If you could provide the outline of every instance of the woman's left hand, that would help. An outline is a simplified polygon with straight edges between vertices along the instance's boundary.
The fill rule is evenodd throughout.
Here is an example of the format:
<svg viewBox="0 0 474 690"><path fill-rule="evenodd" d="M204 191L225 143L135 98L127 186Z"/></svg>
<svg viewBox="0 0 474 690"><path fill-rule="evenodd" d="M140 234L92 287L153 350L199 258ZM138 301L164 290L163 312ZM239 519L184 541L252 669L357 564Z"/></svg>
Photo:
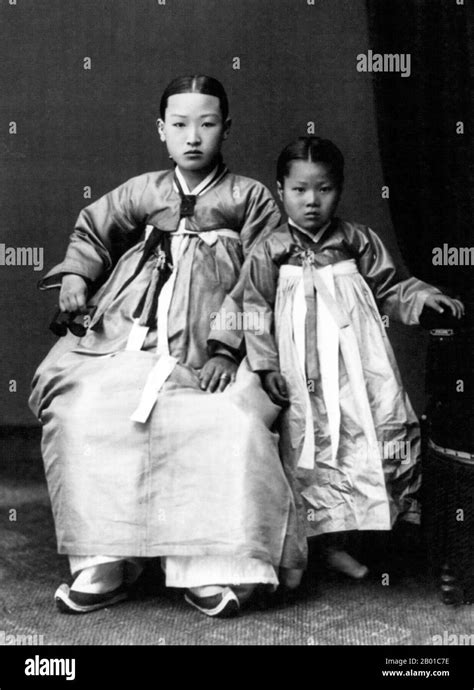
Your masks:
<svg viewBox="0 0 474 690"><path fill-rule="evenodd" d="M459 319L464 315L465 311L464 304L459 300L451 298L443 294L435 294L429 296L426 300L425 304L439 313L444 313L444 306L447 306L452 312L453 316Z"/></svg>
<svg viewBox="0 0 474 690"><path fill-rule="evenodd" d="M228 384L234 380L237 369L237 364L225 356L217 355L209 359L199 373L200 384L202 390L206 390L211 393L224 391Z"/></svg>

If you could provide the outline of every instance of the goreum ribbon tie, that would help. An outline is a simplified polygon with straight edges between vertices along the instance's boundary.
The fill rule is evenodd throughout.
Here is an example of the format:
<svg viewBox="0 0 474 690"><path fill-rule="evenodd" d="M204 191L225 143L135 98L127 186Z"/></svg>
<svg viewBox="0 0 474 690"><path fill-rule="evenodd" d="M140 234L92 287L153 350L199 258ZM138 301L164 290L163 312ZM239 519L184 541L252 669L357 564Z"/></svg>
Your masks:
<svg viewBox="0 0 474 690"><path fill-rule="evenodd" d="M157 326L157 361L148 376L137 408L131 417L133 421L145 423L149 416L157 399L158 393L178 362L170 353L168 345L167 320L177 274L177 265L189 244L191 236L201 235L195 231L187 228L186 219L194 215L197 197L217 184L228 171L222 161L216 167L191 193L180 171L176 167L173 182L174 186L180 197L180 218L177 230L170 234L147 225L146 231L151 231L146 242L142 259L137 269L138 273L153 252L157 256L149 286L139 303L133 315L134 322L127 344L127 350L141 350L149 329ZM202 232L202 240L208 243L215 242L219 234L227 231Z"/></svg>
<svg viewBox="0 0 474 690"><path fill-rule="evenodd" d="M340 416L338 391L339 387L338 365L339 347L339 331L350 325L349 317L339 305L334 297L333 270L331 266L318 269L314 266L314 253L309 249L302 257L302 267L304 295L306 305L305 328L306 373L307 381L322 387L329 424L333 459L335 459L339 442L339 432ZM307 409L307 432L299 466L311 469L314 465L314 438L312 430L312 416L309 403Z"/></svg>

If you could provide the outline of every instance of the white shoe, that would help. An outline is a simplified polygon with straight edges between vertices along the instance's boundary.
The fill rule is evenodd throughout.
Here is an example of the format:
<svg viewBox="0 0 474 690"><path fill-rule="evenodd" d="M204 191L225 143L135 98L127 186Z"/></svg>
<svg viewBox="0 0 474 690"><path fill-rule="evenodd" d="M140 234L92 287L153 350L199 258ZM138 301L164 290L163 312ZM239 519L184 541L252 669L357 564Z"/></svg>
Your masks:
<svg viewBox="0 0 474 690"><path fill-rule="evenodd" d="M185 601L205 615L212 617L228 618L237 615L240 609L240 605L238 597L229 587L224 587L221 593L206 597L199 597L188 589L184 597Z"/></svg>
<svg viewBox="0 0 474 690"><path fill-rule="evenodd" d="M93 594L78 592L73 590L66 584L61 584L56 591L54 596L58 609L63 613L72 613L74 614L87 613L116 604L128 598L128 591L122 586L110 592L99 594Z"/></svg>

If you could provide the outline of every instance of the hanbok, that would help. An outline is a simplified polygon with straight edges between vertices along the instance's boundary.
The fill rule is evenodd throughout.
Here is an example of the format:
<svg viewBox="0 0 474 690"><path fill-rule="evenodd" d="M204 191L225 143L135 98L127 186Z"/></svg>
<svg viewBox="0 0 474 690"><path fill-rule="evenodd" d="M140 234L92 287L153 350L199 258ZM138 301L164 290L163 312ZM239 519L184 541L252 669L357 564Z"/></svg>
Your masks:
<svg viewBox="0 0 474 690"><path fill-rule="evenodd" d="M123 558L164 556L197 559L197 574L184 574L169 559L170 585L183 586L206 584L212 575L203 571L201 558L222 558L223 570L238 582L266 581L276 583L276 569L285 562L289 536L294 531L295 511L292 495L278 456L278 436L270 430L278 412L261 389L258 378L243 360L234 381L222 394L201 391L198 374L212 352L219 353L219 343L209 341L210 324L239 277L242 261L263 229L277 226L281 216L267 188L252 179L232 174L221 164L191 193L178 170L150 173L133 178L80 212L64 261L48 273L39 286L44 289L60 285L61 274L76 273L90 280L92 295L88 303L92 318L82 339L69 334L57 342L35 373L30 405L43 426L42 449L60 553L75 557ZM288 557L288 565L305 557L294 553ZM191 207L183 214L183 189Z"/></svg>
<svg viewBox="0 0 474 690"><path fill-rule="evenodd" d="M247 355L253 371L280 370L289 387L290 406L283 411L280 422L282 460L298 504L300 537L352 530L389 530L398 518L418 523L420 476L419 462L420 444L419 425L403 385L381 313L406 324L417 324L426 297L440 290L413 277L402 276L376 233L364 226L334 218L329 225L314 236L291 223L265 234L255 245L241 281L245 283L244 302L246 311L260 314L265 333L246 332Z"/></svg>

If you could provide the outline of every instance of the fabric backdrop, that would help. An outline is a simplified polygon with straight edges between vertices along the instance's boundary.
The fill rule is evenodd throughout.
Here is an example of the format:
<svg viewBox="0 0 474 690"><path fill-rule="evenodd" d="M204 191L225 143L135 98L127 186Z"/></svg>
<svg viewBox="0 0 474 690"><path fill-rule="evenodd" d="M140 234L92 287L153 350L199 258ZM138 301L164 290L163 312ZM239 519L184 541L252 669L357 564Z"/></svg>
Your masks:
<svg viewBox="0 0 474 690"><path fill-rule="evenodd" d="M433 249L446 243L451 247L467 247L473 244L473 170L472 113L470 107L472 96L472 73L474 54L472 3L441 0L400 0L386 2L367 0L371 47L376 52L411 54L411 76L407 78L379 73L374 74L377 121L385 180L390 188L390 206L394 227L406 261L412 270L425 280L442 284L465 296L472 279L472 266L459 265L439 266L433 264ZM458 123L464 123L464 134L457 133Z"/></svg>
<svg viewBox="0 0 474 690"><path fill-rule="evenodd" d="M388 201L380 195L384 180L380 164L371 74L356 71L357 55L370 49L366 0L99 0L3 0L0 6L0 93L0 200L2 215L0 242L8 246L43 248L45 269L61 259L78 210L129 177L168 165L168 158L156 135L155 124L161 92L170 79L182 73L206 72L221 79L229 93L234 128L224 150L227 163L234 171L259 179L274 190L275 161L281 148L294 137L308 132L308 123L314 123L314 131L337 142L347 157L346 186L340 215L371 225L397 256L397 240L391 228ZM26 403L33 371L55 341L47 328L57 296L38 293L35 287L40 274L31 267L0 266L0 426L35 423ZM424 333L390 324L389 331L410 393L419 412L423 405ZM379 6L399 8L399 0L378 2ZM404 222L397 220L397 232L401 238ZM386 167L391 182L395 173ZM444 228L449 235L454 225ZM429 74L436 81L440 74Z"/></svg>

